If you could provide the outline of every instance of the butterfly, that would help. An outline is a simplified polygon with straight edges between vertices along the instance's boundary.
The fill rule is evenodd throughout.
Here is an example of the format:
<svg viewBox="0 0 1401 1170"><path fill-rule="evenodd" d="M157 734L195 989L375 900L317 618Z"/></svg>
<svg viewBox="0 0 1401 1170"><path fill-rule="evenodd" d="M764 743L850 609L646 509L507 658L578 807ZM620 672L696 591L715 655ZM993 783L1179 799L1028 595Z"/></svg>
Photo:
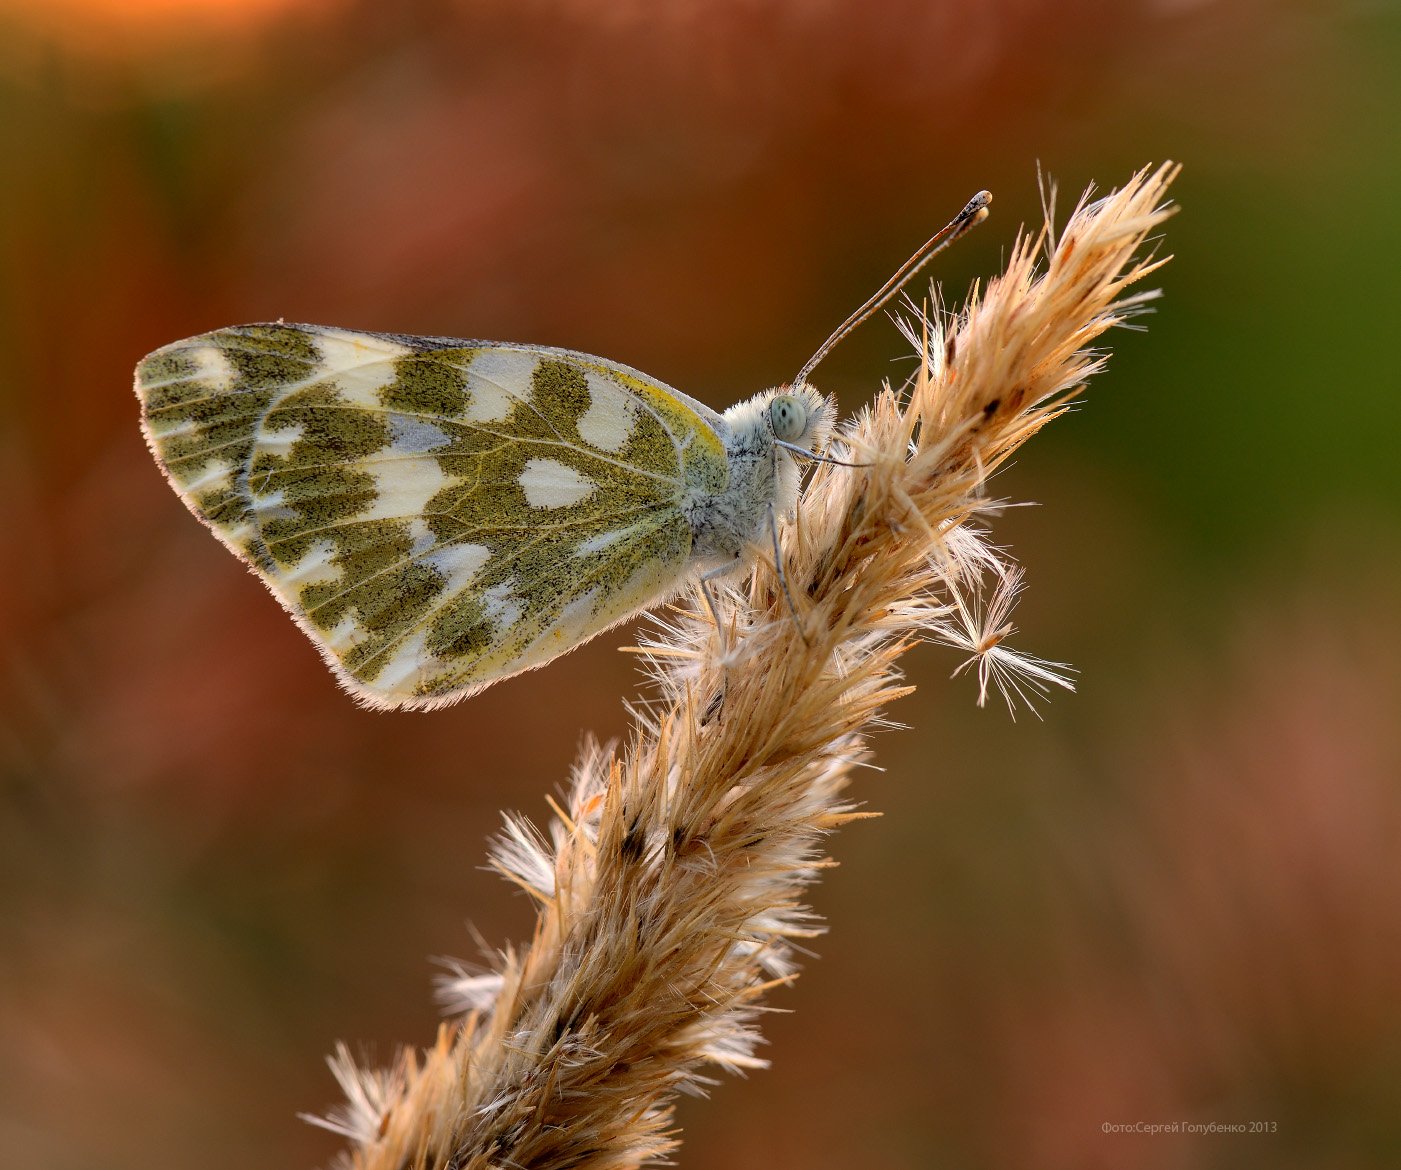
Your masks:
<svg viewBox="0 0 1401 1170"><path fill-rule="evenodd" d="M688 586L747 567L798 500L801 456L821 457L835 421L835 405L805 381L822 354L880 302L874 297L826 342L791 386L765 391L721 413L628 366L571 350L275 322L219 329L159 348L139 362L135 380L147 445L175 491L194 515L257 574L307 634L346 691L372 709L427 709L464 699L494 682L541 665ZM887 298L955 227L956 219L908 262L878 296ZM960 218L971 224L985 214L975 198Z"/></svg>
<svg viewBox="0 0 1401 1170"><path fill-rule="evenodd" d="M808 385L763 393L721 414L628 366L568 350L269 322L222 329L165 346L142 360L135 377L147 443L182 501L261 578L311 639L339 680L364 705L382 708L429 708L473 694L495 681L538 666L685 587L694 577L745 565L772 522L796 502L799 473L793 456L823 447L835 418L832 403Z"/></svg>

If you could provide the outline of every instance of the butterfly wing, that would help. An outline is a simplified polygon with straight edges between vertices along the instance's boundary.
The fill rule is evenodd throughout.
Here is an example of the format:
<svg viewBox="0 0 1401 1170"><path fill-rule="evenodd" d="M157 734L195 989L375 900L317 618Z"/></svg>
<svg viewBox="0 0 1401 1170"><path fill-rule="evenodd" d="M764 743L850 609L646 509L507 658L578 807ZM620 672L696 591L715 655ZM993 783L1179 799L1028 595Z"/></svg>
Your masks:
<svg viewBox="0 0 1401 1170"><path fill-rule="evenodd" d="M570 351L278 324L223 329L166 346L141 361L136 380L148 445L186 505L255 570L308 634L345 687L368 706L431 707L466 696L501 678L540 665L676 589L684 582L692 535L680 506L688 491L722 491L729 473L711 412L627 367Z"/></svg>

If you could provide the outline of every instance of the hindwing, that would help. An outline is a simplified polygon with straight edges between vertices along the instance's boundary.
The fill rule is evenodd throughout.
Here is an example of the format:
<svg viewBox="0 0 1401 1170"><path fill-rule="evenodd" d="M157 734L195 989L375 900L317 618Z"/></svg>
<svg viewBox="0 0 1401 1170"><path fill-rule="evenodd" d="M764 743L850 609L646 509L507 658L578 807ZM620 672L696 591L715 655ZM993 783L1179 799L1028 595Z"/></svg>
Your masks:
<svg viewBox="0 0 1401 1170"><path fill-rule="evenodd" d="M695 402L625 366L575 352L445 338L425 338L276 323L223 329L166 346L143 359L136 374L147 442L186 505L257 572L315 643L342 683L362 702L377 707L429 707L465 696L498 679L541 664L680 587L685 577L692 535L681 506L688 492L722 492L729 474L714 415Z"/></svg>

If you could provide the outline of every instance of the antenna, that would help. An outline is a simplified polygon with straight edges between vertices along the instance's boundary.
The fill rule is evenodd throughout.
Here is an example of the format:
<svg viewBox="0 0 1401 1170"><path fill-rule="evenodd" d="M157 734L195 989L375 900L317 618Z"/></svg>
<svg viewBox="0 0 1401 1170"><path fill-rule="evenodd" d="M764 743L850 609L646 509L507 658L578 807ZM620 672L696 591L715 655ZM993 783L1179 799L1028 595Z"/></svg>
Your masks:
<svg viewBox="0 0 1401 1170"><path fill-rule="evenodd" d="M923 245L864 303L841 324L806 362L791 385L803 385L812 372L837 344L884 305L933 257L961 237L987 217L992 194L984 189L974 196L957 216Z"/></svg>

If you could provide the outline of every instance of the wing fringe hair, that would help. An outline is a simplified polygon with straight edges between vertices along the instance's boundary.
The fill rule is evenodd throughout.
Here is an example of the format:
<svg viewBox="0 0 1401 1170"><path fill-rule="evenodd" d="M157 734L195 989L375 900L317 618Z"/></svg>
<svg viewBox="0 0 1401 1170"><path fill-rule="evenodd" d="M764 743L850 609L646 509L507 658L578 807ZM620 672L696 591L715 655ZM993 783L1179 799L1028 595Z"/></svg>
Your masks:
<svg viewBox="0 0 1401 1170"><path fill-rule="evenodd" d="M951 318L923 310L905 324L920 361L904 386L885 385L841 435L855 468L819 464L781 543L794 614L771 565L762 562L743 588L722 597L723 639L697 597L676 609L641 648L658 688L656 699L638 708L626 750L587 749L576 768L567 807L556 806L547 835L509 817L492 864L535 899L538 920L529 944L500 951L485 970L463 969L444 983L444 1000L459 1014L440 1026L435 1043L383 1069L360 1069L343 1048L331 1061L347 1100L319 1122L349 1138L344 1165L361 1169L630 1167L668 1157L680 1144L672 1112L677 1092L704 1092L710 1070L761 1068L756 1025L767 992L795 978L794 944L822 930L802 898L825 867L824 837L861 813L846 790L888 705L907 693L897 660L921 640L962 646L986 682L1011 677L1010 698L1062 680L1048 663L1009 650L1007 611L1021 581L977 527L989 478L1023 442L1063 411L1107 355L1091 346L1106 330L1140 313L1154 293L1127 290L1164 263L1144 246L1172 210L1163 200L1178 167L1147 168L1103 199L1082 198L1060 234L1052 227L1049 190L1045 227L1017 241L1006 269Z"/></svg>

